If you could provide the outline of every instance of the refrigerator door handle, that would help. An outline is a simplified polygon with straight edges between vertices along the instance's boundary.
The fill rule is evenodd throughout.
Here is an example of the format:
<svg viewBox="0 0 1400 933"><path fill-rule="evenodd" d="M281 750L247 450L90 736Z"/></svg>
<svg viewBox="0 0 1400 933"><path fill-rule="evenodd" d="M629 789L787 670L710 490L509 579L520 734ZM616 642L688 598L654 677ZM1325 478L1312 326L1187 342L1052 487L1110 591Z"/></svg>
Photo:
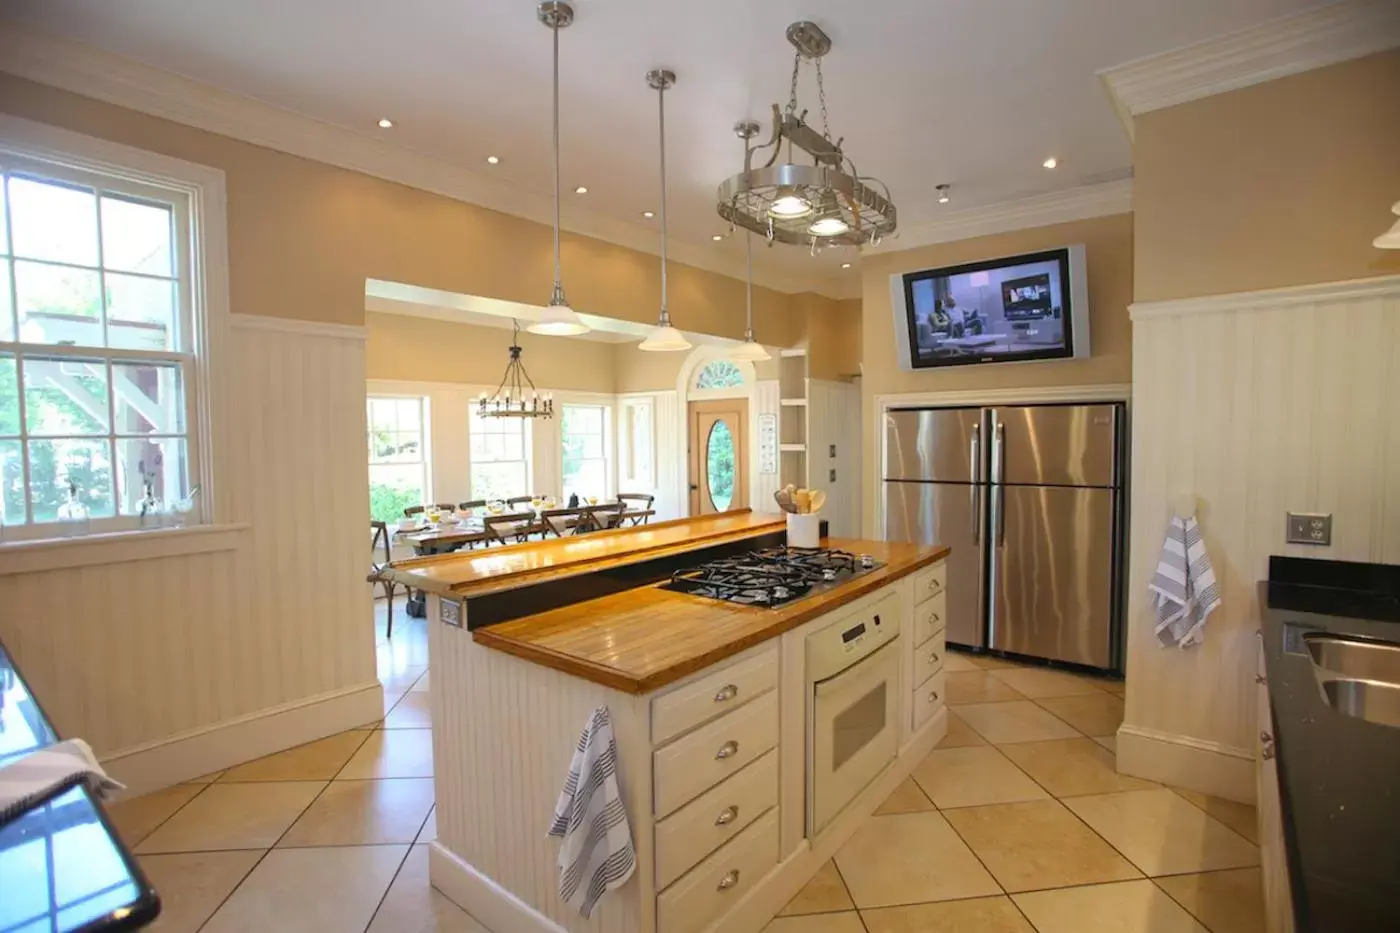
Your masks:
<svg viewBox="0 0 1400 933"><path fill-rule="evenodd" d="M981 505L980 474L980 455L981 451L980 432L980 425L973 425L970 444L970 467L971 485L970 490L972 543L980 544L980 519Z"/></svg>
<svg viewBox="0 0 1400 933"><path fill-rule="evenodd" d="M1001 484L1005 474L1005 425L999 421L995 427L993 447L993 457L996 467L995 488L1001 492ZM996 546L1005 546L1005 504L1003 495L998 496Z"/></svg>

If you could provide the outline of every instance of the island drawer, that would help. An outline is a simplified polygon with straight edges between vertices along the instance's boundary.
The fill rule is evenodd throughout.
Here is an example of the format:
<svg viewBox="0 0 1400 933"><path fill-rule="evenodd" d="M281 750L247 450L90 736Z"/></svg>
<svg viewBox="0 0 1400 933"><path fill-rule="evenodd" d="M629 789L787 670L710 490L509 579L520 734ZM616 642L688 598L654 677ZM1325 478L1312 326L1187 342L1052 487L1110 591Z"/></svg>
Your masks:
<svg viewBox="0 0 1400 933"><path fill-rule="evenodd" d="M914 647L914 658L912 682L916 684L921 684L943 668L945 648L945 630L940 628L934 635L922 644Z"/></svg>
<svg viewBox="0 0 1400 933"><path fill-rule="evenodd" d="M940 669L919 686L913 693L913 731L916 732L922 728L944 704L946 673Z"/></svg>
<svg viewBox="0 0 1400 933"><path fill-rule="evenodd" d="M664 889L705 857L738 834L778 802L778 753L771 751L657 824L655 831L656 888Z"/></svg>
<svg viewBox="0 0 1400 933"><path fill-rule="evenodd" d="M775 688L778 681L778 652L776 642L773 647L756 656L713 673L653 699L651 703L651 734L653 744L659 745L672 738L746 703L762 693Z"/></svg>
<svg viewBox="0 0 1400 933"><path fill-rule="evenodd" d="M916 646L924 645L937 631L944 629L946 624L946 593L941 594L917 606L914 612L913 641Z"/></svg>
<svg viewBox="0 0 1400 933"><path fill-rule="evenodd" d="M946 561L939 561L933 565L914 573L914 587L916 604L932 598L944 592L946 585Z"/></svg>
<svg viewBox="0 0 1400 933"><path fill-rule="evenodd" d="M666 816L757 759L777 744L779 733L779 705L776 691L770 691L755 700L698 729L653 753L654 810L657 817Z"/></svg>
<svg viewBox="0 0 1400 933"><path fill-rule="evenodd" d="M707 927L741 901L777 864L779 849L778 809L774 808L699 864L657 897L657 929L669 933L694 933Z"/></svg>

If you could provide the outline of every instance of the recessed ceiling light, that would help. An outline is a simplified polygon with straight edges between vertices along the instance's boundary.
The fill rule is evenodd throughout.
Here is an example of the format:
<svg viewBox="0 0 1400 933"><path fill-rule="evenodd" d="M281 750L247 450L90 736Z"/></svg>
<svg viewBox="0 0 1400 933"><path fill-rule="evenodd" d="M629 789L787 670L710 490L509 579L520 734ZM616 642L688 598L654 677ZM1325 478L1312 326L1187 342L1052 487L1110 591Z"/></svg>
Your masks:
<svg viewBox="0 0 1400 933"><path fill-rule="evenodd" d="M653 211L648 210L642 212L642 217L649 219L654 218L655 215Z"/></svg>
<svg viewBox="0 0 1400 933"><path fill-rule="evenodd" d="M949 191L951 186L947 184L940 184L935 187L938 194L938 203L943 204L949 203L950 199Z"/></svg>
<svg viewBox="0 0 1400 933"><path fill-rule="evenodd" d="M1053 170L1057 167L1058 163L1057 159L1053 156L1046 159L1042 164L1044 168Z"/></svg>
<svg viewBox="0 0 1400 933"><path fill-rule="evenodd" d="M851 268L851 262L845 262L841 264L841 269L847 269Z"/></svg>
<svg viewBox="0 0 1400 933"><path fill-rule="evenodd" d="M493 155L491 155L486 158L487 164L495 165L499 163L499 158Z"/></svg>
<svg viewBox="0 0 1400 933"><path fill-rule="evenodd" d="M588 188L581 185L575 188L575 193L580 195L588 193Z"/></svg>
<svg viewBox="0 0 1400 933"><path fill-rule="evenodd" d="M394 126L393 122L387 118L380 118L377 124L381 129L388 129Z"/></svg>
<svg viewBox="0 0 1400 933"><path fill-rule="evenodd" d="M712 234L712 240L717 242L722 240L723 238L721 234Z"/></svg>

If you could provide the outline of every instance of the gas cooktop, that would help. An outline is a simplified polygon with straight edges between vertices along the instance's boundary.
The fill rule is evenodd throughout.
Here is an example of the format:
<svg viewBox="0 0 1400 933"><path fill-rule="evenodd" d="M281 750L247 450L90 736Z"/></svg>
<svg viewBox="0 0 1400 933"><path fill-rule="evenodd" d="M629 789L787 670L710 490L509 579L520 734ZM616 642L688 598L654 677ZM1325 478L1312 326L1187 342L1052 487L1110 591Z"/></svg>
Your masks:
<svg viewBox="0 0 1400 933"><path fill-rule="evenodd" d="M810 549L777 547L708 562L693 568L676 571L662 588L684 593L758 607L776 607L825 591L884 565L868 555L855 555L841 550L821 548Z"/></svg>

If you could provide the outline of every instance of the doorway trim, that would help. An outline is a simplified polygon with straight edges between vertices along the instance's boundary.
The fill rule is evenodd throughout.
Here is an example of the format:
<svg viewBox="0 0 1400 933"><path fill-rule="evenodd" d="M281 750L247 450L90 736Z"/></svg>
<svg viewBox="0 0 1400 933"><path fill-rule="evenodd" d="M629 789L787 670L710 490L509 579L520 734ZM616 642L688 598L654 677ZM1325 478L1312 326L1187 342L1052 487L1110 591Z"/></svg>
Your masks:
<svg viewBox="0 0 1400 933"><path fill-rule="evenodd" d="M684 467L677 472L676 484L673 492L679 508L689 512L688 402L720 398L746 399L748 403L747 446L750 452L757 452L757 419L754 415L757 389L757 372L754 363L729 359L727 346L699 345L682 362L677 376L676 389L681 423L686 426L678 432L673 454ZM739 369L743 378L742 386L718 389L697 389L693 387L694 379L705 366L716 360L727 360ZM747 467L747 488L751 491L757 488L757 456L750 455Z"/></svg>

